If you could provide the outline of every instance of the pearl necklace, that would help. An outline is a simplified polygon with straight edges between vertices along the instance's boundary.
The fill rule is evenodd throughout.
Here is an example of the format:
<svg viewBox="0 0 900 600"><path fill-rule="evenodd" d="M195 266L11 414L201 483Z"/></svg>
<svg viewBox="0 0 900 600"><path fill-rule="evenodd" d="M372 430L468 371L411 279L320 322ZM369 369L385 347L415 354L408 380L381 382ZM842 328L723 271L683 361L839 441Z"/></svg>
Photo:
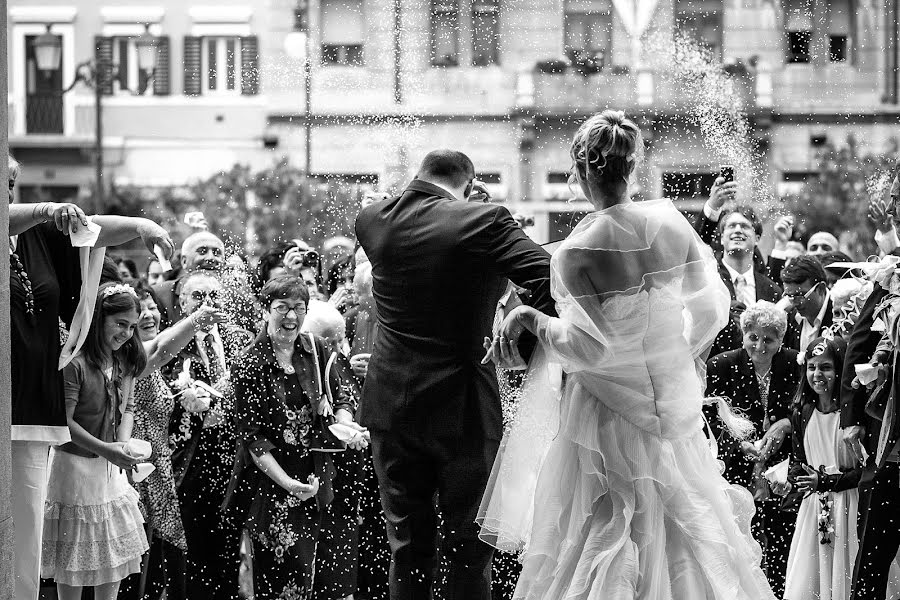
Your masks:
<svg viewBox="0 0 900 600"><path fill-rule="evenodd" d="M34 297L32 284L23 263L20 258L12 248L12 244L10 244L10 264L14 271L17 275L24 289L25 295L25 308L28 315L33 316L35 311L34 304Z"/></svg>

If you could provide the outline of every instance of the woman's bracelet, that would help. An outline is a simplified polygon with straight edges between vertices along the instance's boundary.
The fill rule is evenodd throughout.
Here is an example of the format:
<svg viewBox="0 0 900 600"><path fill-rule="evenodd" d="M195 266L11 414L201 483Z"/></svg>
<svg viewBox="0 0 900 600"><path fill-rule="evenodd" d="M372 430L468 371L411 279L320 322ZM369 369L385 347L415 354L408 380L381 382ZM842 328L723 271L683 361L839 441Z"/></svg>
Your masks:
<svg viewBox="0 0 900 600"><path fill-rule="evenodd" d="M198 323L197 315L196 311L188 317L192 325L192 327L195 333L198 333L201 329Z"/></svg>
<svg viewBox="0 0 900 600"><path fill-rule="evenodd" d="M32 213L32 219L35 220L40 219L41 224L50 220L50 212L49 208L52 203L46 202L41 202L33 206Z"/></svg>

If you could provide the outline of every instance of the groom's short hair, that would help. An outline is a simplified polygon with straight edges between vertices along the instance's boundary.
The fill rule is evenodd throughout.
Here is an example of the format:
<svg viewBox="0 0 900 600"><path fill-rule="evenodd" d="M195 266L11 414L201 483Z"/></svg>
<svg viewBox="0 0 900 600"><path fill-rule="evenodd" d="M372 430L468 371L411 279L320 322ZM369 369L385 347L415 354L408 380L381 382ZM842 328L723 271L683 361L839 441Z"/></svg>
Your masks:
<svg viewBox="0 0 900 600"><path fill-rule="evenodd" d="M474 165L470 158L462 152L446 149L440 149L429 152L423 159L417 177L421 179L432 179L445 182L454 187L459 187L465 185L475 177Z"/></svg>

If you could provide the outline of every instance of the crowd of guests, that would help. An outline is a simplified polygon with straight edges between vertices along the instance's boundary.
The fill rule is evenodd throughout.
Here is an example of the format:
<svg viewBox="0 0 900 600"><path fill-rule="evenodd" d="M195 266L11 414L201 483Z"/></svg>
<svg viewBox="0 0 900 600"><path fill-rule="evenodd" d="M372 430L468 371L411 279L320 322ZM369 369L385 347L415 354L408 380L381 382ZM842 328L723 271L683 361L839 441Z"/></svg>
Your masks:
<svg viewBox="0 0 900 600"><path fill-rule="evenodd" d="M751 529L762 551L762 564L776 597L791 600L818 598L868 600L900 597L900 575L897 559L900 531L894 515L899 502L897 432L893 393L898 335L896 316L900 279L894 273L898 243L895 231L900 224L900 180L895 179L889 199L873 199L871 215L876 222L876 241L882 253L862 266L840 250L838 238L828 232L814 232L804 245L793 239L794 220L787 215L774 222L774 248L765 260L757 247L764 230L752 207L733 206L739 184L718 178L694 227L717 254L720 275L732 298L731 322L718 335L707 364L707 397L728 399L730 410L715 402L704 407L711 437L715 437L724 478L749 490L757 504ZM741 436L725 425L737 414L753 426Z"/></svg>
<svg viewBox="0 0 900 600"><path fill-rule="evenodd" d="M54 580L60 599L76 599L91 587L95 598L278 598L335 600L386 598L390 556L367 431L354 420L379 324L372 292L372 269L362 249L352 247L327 266L321 252L301 240L280 241L251 263L203 226L181 242L178 252L165 230L147 219L85 214L72 203L10 205L13 450L16 598L38 599L41 577ZM900 421L893 394L899 327L900 275L893 273L900 256L900 180L895 179L889 200L873 200L880 259L856 269L833 233L816 231L802 244L794 238L794 220L787 215L774 222L774 248L765 259L758 246L764 230L752 207L734 206L740 184L718 179L695 226L699 234L717 253L720 275L731 295L731 320L716 338L707 365L707 396L727 398L731 414L719 402L703 408L727 481L746 487L757 502L752 527L767 575L777 598L900 598L900 529L893 517L900 505ZM106 257L104 248L140 238L155 256L142 271L131 259ZM497 555L495 597L507 597L519 569L513 558ZM752 433L738 437L724 424L736 415L752 424ZM97 226L100 234L80 247L72 244ZM10 158L10 190L15 184L19 166ZM160 259L173 258L177 268L167 270Z"/></svg>
<svg viewBox="0 0 900 600"><path fill-rule="evenodd" d="M179 252L163 228L145 219L85 214L74 203L11 204L10 209L14 497L16 598L40 598L41 579L53 581L59 598L280 598L387 598L389 551L368 442L369 434L354 418L377 327L370 268L363 253L350 247L333 265L325 265L323 255L299 239L275 245L251 265L213 233L201 227L181 242ZM130 259L107 256L104 248L140 238L154 257L143 271ZM10 158L10 190L14 189L19 166ZM99 236L80 247L74 244L99 226ZM160 260L175 262L176 269L166 270Z"/></svg>

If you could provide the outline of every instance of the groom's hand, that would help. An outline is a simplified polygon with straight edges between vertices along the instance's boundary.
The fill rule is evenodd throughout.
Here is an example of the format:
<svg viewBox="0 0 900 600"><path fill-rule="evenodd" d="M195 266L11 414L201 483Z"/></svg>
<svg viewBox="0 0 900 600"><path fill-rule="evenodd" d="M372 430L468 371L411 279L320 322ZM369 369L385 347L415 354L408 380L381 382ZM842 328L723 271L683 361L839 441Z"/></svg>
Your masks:
<svg viewBox="0 0 900 600"><path fill-rule="evenodd" d="M527 364L518 351L517 343L496 336L493 340L485 336L483 346L487 352L482 360L482 365L492 361L500 368L508 370L526 370Z"/></svg>

